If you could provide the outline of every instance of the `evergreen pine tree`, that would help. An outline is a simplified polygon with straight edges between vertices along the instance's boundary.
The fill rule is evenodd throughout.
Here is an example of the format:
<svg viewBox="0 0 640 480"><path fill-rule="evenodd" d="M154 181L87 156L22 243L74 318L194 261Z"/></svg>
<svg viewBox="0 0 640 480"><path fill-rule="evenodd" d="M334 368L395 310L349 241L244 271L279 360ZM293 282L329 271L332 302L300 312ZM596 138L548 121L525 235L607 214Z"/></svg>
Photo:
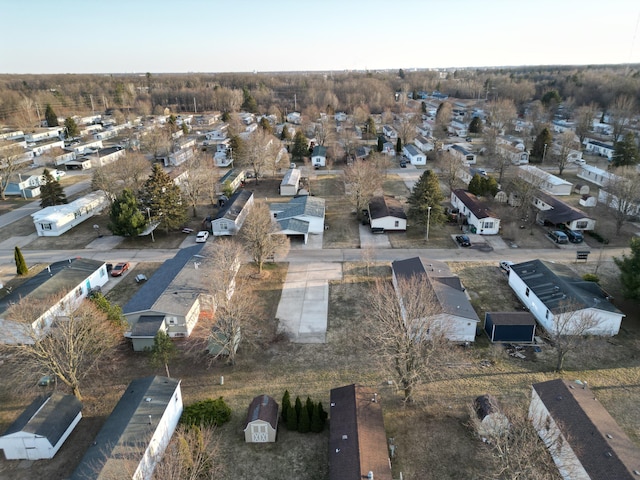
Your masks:
<svg viewBox="0 0 640 480"><path fill-rule="evenodd" d="M151 218L155 221L159 221L161 225L167 233L172 229L176 229L185 223L186 217L186 208L187 202L183 201L182 194L180 189L158 163L155 163L151 174L145 183L140 194L141 205L144 212L149 207Z"/></svg>
<svg viewBox="0 0 640 480"><path fill-rule="evenodd" d="M482 120L478 117L473 117L473 118L470 123L469 128L469 133L472 133L477 134L482 133L482 126L483 128Z"/></svg>
<svg viewBox="0 0 640 480"><path fill-rule="evenodd" d="M79 136L80 135L80 131L78 126L74 119L71 117L67 117L65 120L64 124L66 131L66 138L68 139Z"/></svg>
<svg viewBox="0 0 640 480"><path fill-rule="evenodd" d="M627 132L622 139L614 144L614 155L612 161L612 166L616 167L632 165L636 165L640 159L640 156L636 144L635 135L631 132Z"/></svg>
<svg viewBox="0 0 640 480"><path fill-rule="evenodd" d="M306 407L309 418L310 419L311 419L314 407L314 403L310 398L309 396L308 396L305 403L305 407Z"/></svg>
<svg viewBox="0 0 640 480"><path fill-rule="evenodd" d="M295 412L297 421L299 422L300 417L302 409L302 403L299 397L300 396L297 396L295 402Z"/></svg>
<svg viewBox="0 0 640 480"><path fill-rule="evenodd" d="M481 196L483 193L482 177L478 174L474 174L474 175L469 183L468 187L468 191L473 194L479 196Z"/></svg>
<svg viewBox="0 0 640 480"><path fill-rule="evenodd" d="M294 137L294 141L291 153L293 161L303 162L304 157L308 155L308 141L304 134L298 129Z"/></svg>
<svg viewBox="0 0 640 480"><path fill-rule="evenodd" d="M283 423L287 424L287 415L289 410L291 406L290 394L288 390L285 390L282 400L281 411L281 416Z"/></svg>
<svg viewBox="0 0 640 480"><path fill-rule="evenodd" d="M622 291L625 298L638 300L640 297L640 238L636 238L631 239L630 248L631 251L629 255L623 253L622 258L614 257L614 261L620 270L620 274L619 278L622 286Z"/></svg>
<svg viewBox="0 0 640 480"><path fill-rule="evenodd" d="M288 430L292 431L296 431L298 427L298 423L295 408L291 405L289 405L287 415L286 414L287 418L286 426Z"/></svg>
<svg viewBox="0 0 640 480"><path fill-rule="evenodd" d="M408 216L416 223L426 227L428 222L432 225L444 223L445 218L441 203L444 199L437 176L430 170L426 170L415 185L412 192L407 201L410 206Z"/></svg>
<svg viewBox="0 0 640 480"><path fill-rule="evenodd" d="M281 140L285 141L290 139L290 134L287 126L286 123L283 127L280 137Z"/></svg>
<svg viewBox="0 0 640 480"><path fill-rule="evenodd" d="M376 135L377 131L375 121L370 115L367 120L367 133L372 136Z"/></svg>
<svg viewBox="0 0 640 480"><path fill-rule="evenodd" d="M17 275L21 276L28 274L28 268L26 262L22 253L19 247L15 246L14 252L14 256L16 267Z"/></svg>
<svg viewBox="0 0 640 480"><path fill-rule="evenodd" d="M142 212L136 198L132 191L128 189L124 189L122 193L117 197L111 206L110 213L110 222L108 227L114 235L134 237L143 232L148 223L148 215Z"/></svg>
<svg viewBox="0 0 640 480"><path fill-rule="evenodd" d="M40 189L41 200L40 205L43 208L51 206L66 204L67 202L66 196L62 187L58 181L54 179L49 170L45 169L43 173L44 183Z"/></svg>
<svg viewBox="0 0 640 480"><path fill-rule="evenodd" d="M317 402L314 406L313 412L311 417L311 421L310 430L315 433L319 433L323 431L324 427L324 421L323 421L320 408L321 408L321 404Z"/></svg>
<svg viewBox="0 0 640 480"><path fill-rule="evenodd" d="M398 138L396 144L396 152L399 154L403 153L402 152L402 142L401 138Z"/></svg>
<svg viewBox="0 0 640 480"><path fill-rule="evenodd" d="M301 433L308 433L310 430L310 419L307 408L303 407L304 408L301 408L300 416L298 422L298 432Z"/></svg>
<svg viewBox="0 0 640 480"><path fill-rule="evenodd" d="M318 408L320 413L320 417L324 426L325 423L328 418L328 414L324 409L322 403L323 402L318 402Z"/></svg>
<svg viewBox="0 0 640 480"><path fill-rule="evenodd" d="M54 127L59 125L58 119L56 114L50 104L46 105L45 115L45 119L48 127Z"/></svg>
<svg viewBox="0 0 640 480"><path fill-rule="evenodd" d="M531 158L535 160L536 163L541 163L546 156L546 150L551 148L552 144L552 135L548 127L544 127L535 139L531 154Z"/></svg>
<svg viewBox="0 0 640 480"><path fill-rule="evenodd" d="M379 135L377 145L377 150L378 152L382 152L384 148L384 139L381 135L380 137Z"/></svg>

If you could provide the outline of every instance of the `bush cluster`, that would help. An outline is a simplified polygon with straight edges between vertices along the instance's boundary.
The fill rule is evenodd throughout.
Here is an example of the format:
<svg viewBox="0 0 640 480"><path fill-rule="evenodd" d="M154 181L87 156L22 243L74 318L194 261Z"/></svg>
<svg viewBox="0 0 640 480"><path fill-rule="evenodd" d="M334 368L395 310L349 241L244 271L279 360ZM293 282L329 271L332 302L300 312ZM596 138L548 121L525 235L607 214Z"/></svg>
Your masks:
<svg viewBox="0 0 640 480"><path fill-rule="evenodd" d="M184 408L180 421L183 425L200 427L205 426L219 426L229 421L231 417L231 409L224 401L221 396L217 399L207 399L190 405Z"/></svg>
<svg viewBox="0 0 640 480"><path fill-rule="evenodd" d="M599 242L605 244L605 245L609 243L609 240L604 237L597 232L595 231L591 231L587 230L586 233Z"/></svg>
<svg viewBox="0 0 640 480"><path fill-rule="evenodd" d="M321 402L313 402L308 396L304 405L299 396L297 396L293 405L291 402L291 398L287 389L284 393L282 401L282 411L281 416L282 422L288 430L304 433L312 432L319 433L323 431L328 415L325 411Z"/></svg>

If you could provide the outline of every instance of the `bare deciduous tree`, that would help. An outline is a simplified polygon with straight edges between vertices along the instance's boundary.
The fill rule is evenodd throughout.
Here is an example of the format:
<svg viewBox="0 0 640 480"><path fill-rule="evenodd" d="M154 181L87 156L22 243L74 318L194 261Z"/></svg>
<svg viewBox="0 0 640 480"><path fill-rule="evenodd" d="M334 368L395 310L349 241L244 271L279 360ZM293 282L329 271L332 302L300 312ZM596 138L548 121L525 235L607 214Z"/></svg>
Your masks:
<svg viewBox="0 0 640 480"><path fill-rule="evenodd" d="M400 117L399 121L397 125L397 131L398 135L402 142L402 145L406 145L412 142L415 138L417 134L416 128L420 121L420 116L410 112L404 112Z"/></svg>
<svg viewBox="0 0 640 480"><path fill-rule="evenodd" d="M558 174L562 175L568 163L569 154L570 154L572 150L576 150L579 149L579 145L575 137L575 133L570 130L566 130L560 135L559 142L559 150L557 154L556 161L557 166L558 164Z"/></svg>
<svg viewBox="0 0 640 480"><path fill-rule="evenodd" d="M359 219L362 215L362 210L366 208L369 202L374 195L382 189L383 175L373 162L365 161L358 159L344 169L345 192L348 197L355 208Z"/></svg>
<svg viewBox="0 0 640 480"><path fill-rule="evenodd" d="M512 100L508 99L500 99L490 102L488 106L489 116L489 120L492 127L496 128L499 133L507 131L517 117L517 110Z"/></svg>
<svg viewBox="0 0 640 480"><path fill-rule="evenodd" d="M151 162L143 155L137 152L133 152L113 163L106 165L105 167L109 173L122 182L123 188L128 188L134 192L138 191L141 185L151 173Z"/></svg>
<svg viewBox="0 0 640 480"><path fill-rule="evenodd" d="M280 150L280 142L272 135L262 129L258 129L251 133L244 143L240 157L240 161L242 165L252 170L257 183L263 171L268 164L267 159L271 156L277 157Z"/></svg>
<svg viewBox="0 0 640 480"><path fill-rule="evenodd" d="M241 230L241 237L246 248L252 257L261 274L265 260L278 254L283 254L288 250L289 244L288 238L284 235L278 234L280 230L279 226L272 216L267 204L263 202L256 202L249 212Z"/></svg>
<svg viewBox="0 0 640 480"><path fill-rule="evenodd" d="M398 284L399 296L390 282L379 280L368 297L363 317L368 319L366 331L367 338L375 348L382 367L395 378L397 386L404 394L404 401L409 403L414 401L414 389L420 384L429 380L435 372L435 365L446 358L449 348L446 338L446 327L437 320L438 306L433 289L423 278L415 277L408 279L399 279Z"/></svg>
<svg viewBox="0 0 640 480"><path fill-rule="evenodd" d="M449 188L449 193L455 188L457 184L461 182L460 177L460 173L466 169L466 164L459 156L455 156L447 151L440 151L437 155L437 164L441 173L441 177L445 183Z"/></svg>
<svg viewBox="0 0 640 480"><path fill-rule="evenodd" d="M106 314L97 309L90 301L86 300L74 311L66 311L64 317L57 317L43 336L41 330L30 328L23 330L29 342L2 345L4 349L17 355L17 363L26 375L38 372L54 375L72 390L77 399L81 399L80 385L87 376L93 375L102 367L107 365L115 348L122 338L122 329L108 320ZM25 324L33 324L55 299L47 299L39 302L32 299L28 300L24 299L11 307L8 316Z"/></svg>
<svg viewBox="0 0 640 480"><path fill-rule="evenodd" d="M616 234L619 234L625 222L636 215L639 207L640 195L640 177L634 167L626 166L620 167L613 172L616 176L611 176L606 182L601 192L606 198L605 202L608 207L612 209L616 224Z"/></svg>
<svg viewBox="0 0 640 480"><path fill-rule="evenodd" d="M580 145L582 145L585 139L593 127L593 123L597 110L596 104L591 103L588 105L584 105L576 109L575 116L575 132L578 136Z"/></svg>
<svg viewBox="0 0 640 480"><path fill-rule="evenodd" d="M181 167L187 172L187 179L180 183L184 195L191 205L193 217L197 217L197 207L203 195L207 190L210 180L209 175L209 171L212 167L212 162L210 158L208 159L203 152L196 152L192 157L185 161Z"/></svg>
<svg viewBox="0 0 640 480"><path fill-rule="evenodd" d="M622 138L624 130L629 124L634 112L635 106L635 102L632 97L625 95L620 95L615 100L613 104L609 109L610 116L611 118L610 123L613 129L613 134L612 134L614 143L619 141Z"/></svg>
<svg viewBox="0 0 640 480"><path fill-rule="evenodd" d="M2 200L6 200L6 196L5 193L13 174L19 171L21 164L20 162L24 149L18 145L12 145L6 146L0 145L0 196Z"/></svg>
<svg viewBox="0 0 640 480"><path fill-rule="evenodd" d="M141 149L156 158L160 157L169 153L171 146L171 139L169 131L163 128L155 128L141 138Z"/></svg>

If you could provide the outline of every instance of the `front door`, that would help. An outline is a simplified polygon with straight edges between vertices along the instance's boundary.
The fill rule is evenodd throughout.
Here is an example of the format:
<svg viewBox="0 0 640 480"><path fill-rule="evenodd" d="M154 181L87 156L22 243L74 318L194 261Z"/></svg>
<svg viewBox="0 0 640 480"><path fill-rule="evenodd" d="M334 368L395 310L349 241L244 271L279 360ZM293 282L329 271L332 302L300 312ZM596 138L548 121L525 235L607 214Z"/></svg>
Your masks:
<svg viewBox="0 0 640 480"><path fill-rule="evenodd" d="M268 442L268 438L267 427L266 425L252 425L252 441L255 443L263 443Z"/></svg>

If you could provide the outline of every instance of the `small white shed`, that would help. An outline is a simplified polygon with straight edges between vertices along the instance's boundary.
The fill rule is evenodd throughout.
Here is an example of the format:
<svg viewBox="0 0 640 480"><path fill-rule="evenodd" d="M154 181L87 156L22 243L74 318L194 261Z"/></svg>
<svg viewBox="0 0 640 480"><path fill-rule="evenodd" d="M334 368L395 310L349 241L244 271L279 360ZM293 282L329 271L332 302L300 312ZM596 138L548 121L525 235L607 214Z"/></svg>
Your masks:
<svg viewBox="0 0 640 480"><path fill-rule="evenodd" d="M6 460L15 460L24 459L29 460L52 459L76 426L82 417L81 411L82 406L79 400L73 395L64 395L58 392L42 396L33 401L0 438L0 449L4 450Z"/></svg>
<svg viewBox="0 0 640 480"><path fill-rule="evenodd" d="M295 168L293 169L289 169L285 174L281 182L280 187L280 196L294 196L298 193L301 176L301 171Z"/></svg>
<svg viewBox="0 0 640 480"><path fill-rule="evenodd" d="M249 407L244 430L246 443L267 443L276 441L278 418L278 405L274 398L267 395L259 395L253 399Z"/></svg>

